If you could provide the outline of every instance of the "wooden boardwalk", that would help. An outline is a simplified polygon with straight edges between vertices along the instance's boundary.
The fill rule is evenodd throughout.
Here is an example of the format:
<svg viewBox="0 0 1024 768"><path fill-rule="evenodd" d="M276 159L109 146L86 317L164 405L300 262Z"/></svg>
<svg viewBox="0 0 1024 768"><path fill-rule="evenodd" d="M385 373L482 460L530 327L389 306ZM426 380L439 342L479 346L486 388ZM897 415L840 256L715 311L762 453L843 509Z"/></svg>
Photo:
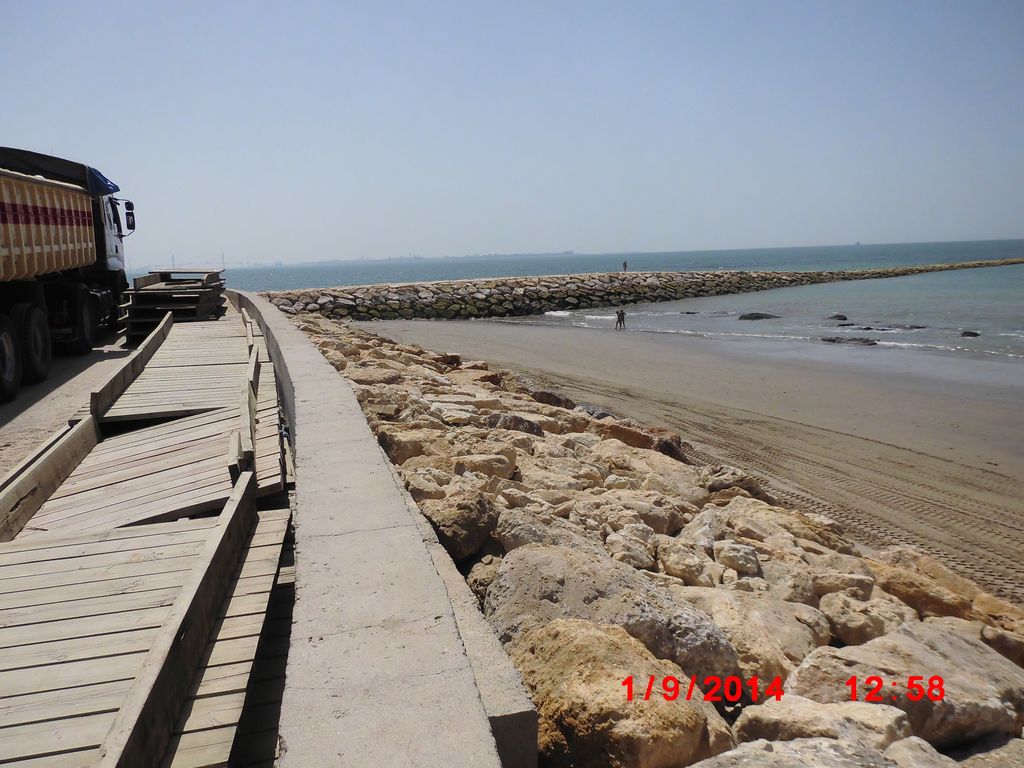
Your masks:
<svg viewBox="0 0 1024 768"><path fill-rule="evenodd" d="M217 321L173 324L167 337L157 349L140 374L109 409L98 415L101 421L133 421L184 416L237 405L241 384L245 379L249 354L246 332L239 316L233 314Z"/></svg>
<svg viewBox="0 0 1024 768"><path fill-rule="evenodd" d="M266 621L269 597L278 583L282 546L290 521L289 509L257 510L257 497L272 498L286 487L276 377L259 329L245 316L230 313L219 321L173 325L168 316L62 433L49 438L33 456L0 481L0 579L0 766L210 766L228 764L250 688L249 679ZM276 727L260 731L276 738Z"/></svg>

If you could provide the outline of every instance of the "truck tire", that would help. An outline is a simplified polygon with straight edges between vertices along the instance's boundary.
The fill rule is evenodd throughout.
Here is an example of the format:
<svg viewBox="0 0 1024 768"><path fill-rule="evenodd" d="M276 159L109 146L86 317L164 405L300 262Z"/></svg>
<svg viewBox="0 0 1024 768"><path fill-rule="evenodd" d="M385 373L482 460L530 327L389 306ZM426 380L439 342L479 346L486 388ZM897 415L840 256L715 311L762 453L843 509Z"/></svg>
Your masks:
<svg viewBox="0 0 1024 768"><path fill-rule="evenodd" d="M82 355L91 352L95 344L97 328L96 312L90 291L81 285L75 299L74 312L76 336L75 340L70 343L68 347L71 353Z"/></svg>
<svg viewBox="0 0 1024 768"><path fill-rule="evenodd" d="M31 383L44 380L49 374L52 356L52 345L47 315L39 306L24 303L15 305L12 309L10 318L15 327L20 345L23 365L23 383Z"/></svg>
<svg viewBox="0 0 1024 768"><path fill-rule="evenodd" d="M16 329L14 325L6 315L0 313L0 402L5 402L13 399L20 388L23 374L20 346Z"/></svg>

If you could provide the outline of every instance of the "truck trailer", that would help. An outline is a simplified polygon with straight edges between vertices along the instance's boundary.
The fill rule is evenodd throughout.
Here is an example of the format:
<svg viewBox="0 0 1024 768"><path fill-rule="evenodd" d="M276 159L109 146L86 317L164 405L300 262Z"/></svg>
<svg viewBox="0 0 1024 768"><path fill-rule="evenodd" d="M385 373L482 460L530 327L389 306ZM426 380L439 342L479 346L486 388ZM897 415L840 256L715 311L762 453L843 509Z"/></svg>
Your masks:
<svg viewBox="0 0 1024 768"><path fill-rule="evenodd" d="M118 329L123 294L127 287L123 240L135 229L134 204L114 197L120 188L95 169L83 164L30 151L0 147L0 402L13 399L22 385L47 378L53 350L83 355L93 348L99 327ZM126 211L122 225L121 206Z"/></svg>

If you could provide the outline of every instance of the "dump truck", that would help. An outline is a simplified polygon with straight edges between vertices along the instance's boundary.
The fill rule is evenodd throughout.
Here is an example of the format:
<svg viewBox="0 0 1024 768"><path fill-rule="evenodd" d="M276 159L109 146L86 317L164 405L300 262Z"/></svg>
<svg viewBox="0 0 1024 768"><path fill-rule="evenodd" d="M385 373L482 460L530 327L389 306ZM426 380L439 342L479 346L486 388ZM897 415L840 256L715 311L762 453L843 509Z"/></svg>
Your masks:
<svg viewBox="0 0 1024 768"><path fill-rule="evenodd" d="M122 296L128 286L125 273L124 240L135 228L134 203L115 197L120 188L92 166L34 152L0 147L0 402L13 399L22 385L47 378L53 350L82 355L92 350L100 327L116 329L120 320ZM122 225L121 206L125 211Z"/></svg>

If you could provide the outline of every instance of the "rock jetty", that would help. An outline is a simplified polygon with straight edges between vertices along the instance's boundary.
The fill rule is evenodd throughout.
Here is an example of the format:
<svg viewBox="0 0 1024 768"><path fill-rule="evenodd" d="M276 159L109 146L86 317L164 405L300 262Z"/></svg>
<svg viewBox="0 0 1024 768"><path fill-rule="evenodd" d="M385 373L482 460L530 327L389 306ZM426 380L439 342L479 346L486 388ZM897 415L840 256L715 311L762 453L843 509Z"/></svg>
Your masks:
<svg viewBox="0 0 1024 768"><path fill-rule="evenodd" d="M287 314L318 314L328 318L365 320L426 318L459 319L532 315L551 311L675 300L692 297L731 294L826 282L894 277L928 272L1007 265L1024 263L1024 258L851 271L775 272L724 271L708 272L627 272L497 278L402 284L386 284L263 293L273 304Z"/></svg>
<svg viewBox="0 0 1024 768"><path fill-rule="evenodd" d="M539 753L547 766L609 765L624 768L854 766L900 767L957 765L943 753L991 740L1018 754L1024 718L1024 610L983 591L935 559L907 545L865 552L829 517L780 506L765 483L736 467L694 464L681 436L580 405L485 364L397 343L310 313L293 319L351 384L371 426L411 495L480 601L481 609L521 675L539 712ZM704 701L711 675L744 681L733 701ZM884 682L884 697L866 702L875 674ZM693 680L693 696L666 697L666 680L685 693ZM766 686L777 677L783 693L766 697ZM861 693L852 701L849 677L856 676ZM632 702L626 695L626 678L637 681ZM936 695L915 695L914 680ZM761 694L754 696L749 682L758 678ZM992 765L1001 765L1001 752L991 752Z"/></svg>

